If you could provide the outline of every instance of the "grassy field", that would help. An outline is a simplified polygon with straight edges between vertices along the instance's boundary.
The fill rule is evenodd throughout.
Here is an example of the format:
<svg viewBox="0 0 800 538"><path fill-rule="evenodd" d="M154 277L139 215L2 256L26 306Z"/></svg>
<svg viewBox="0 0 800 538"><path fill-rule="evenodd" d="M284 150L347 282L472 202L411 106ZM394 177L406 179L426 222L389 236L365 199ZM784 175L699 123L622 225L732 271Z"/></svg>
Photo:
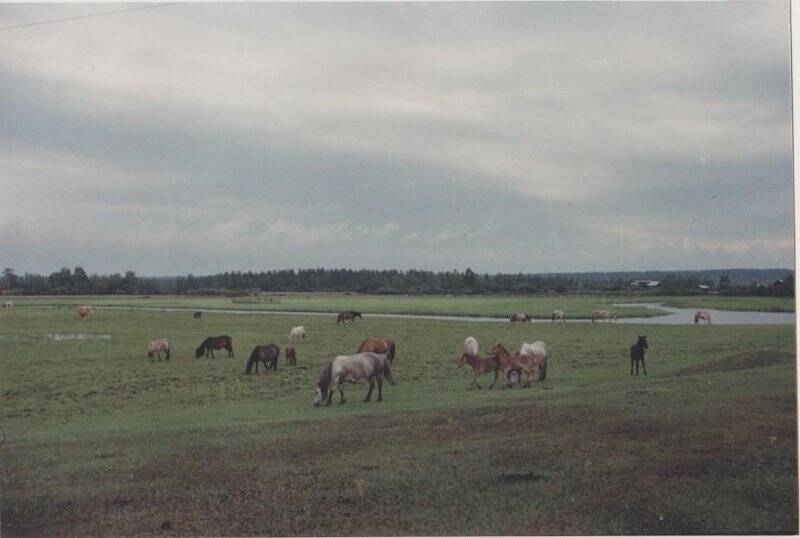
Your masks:
<svg viewBox="0 0 800 538"><path fill-rule="evenodd" d="M73 308L30 306L0 313L0 400L2 404L2 533L8 536L129 534L168 535L309 535L793 533L798 532L795 359L793 326L687 326L478 324L466 322L366 318L346 327L327 317L237 315L209 312L201 321L187 313L100 309L90 321L79 321ZM399 343L394 375L399 384L386 388L383 403L361 403L367 387L351 385L347 404L315 409L311 403L320 367L334 354L353 351L365 336L391 335ZM528 389L467 391L469 372L454 365L467 335L476 336L483 350L498 340L511 347L536 339L546 340L552 356L547 380ZM241 373L253 345L273 341L283 346L290 326L303 323L310 337L298 347L298 366L246 377ZM192 351L206 335L232 334L237 357L195 360ZM627 349L638 334L646 334L650 343L647 377L630 378ZM145 356L148 337L166 336L174 343L172 361L150 363Z"/></svg>
<svg viewBox="0 0 800 538"><path fill-rule="evenodd" d="M497 317L506 317L515 312L526 312L538 318L549 319L554 309L562 309L569 319L590 318L593 311L599 308L609 309L620 317L647 317L659 314L652 309L632 307L615 308L614 303L635 302L663 302L672 306L785 312L795 311L793 299L765 297L728 297L708 296L684 297L664 297L633 295L627 296L440 296L391 296L325 293L291 294L275 296L275 302L251 303L233 302L230 297L154 296L147 298L142 296L48 297L22 297L13 299L20 306L35 305L73 306L79 304L90 304L101 306L188 308L205 310L226 309L328 312L337 313L343 310L359 310L365 313L384 313Z"/></svg>

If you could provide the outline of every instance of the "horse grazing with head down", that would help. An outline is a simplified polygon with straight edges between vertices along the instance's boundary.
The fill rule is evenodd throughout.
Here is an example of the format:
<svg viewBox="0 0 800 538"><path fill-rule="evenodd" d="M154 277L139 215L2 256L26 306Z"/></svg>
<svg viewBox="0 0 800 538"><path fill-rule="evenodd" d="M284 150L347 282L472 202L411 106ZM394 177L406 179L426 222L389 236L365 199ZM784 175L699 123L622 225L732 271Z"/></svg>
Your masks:
<svg viewBox="0 0 800 538"><path fill-rule="evenodd" d="M88 319L94 312L92 306L88 305L78 306L77 312L78 310L79 319Z"/></svg>
<svg viewBox="0 0 800 538"><path fill-rule="evenodd" d="M292 328L290 332L289 339L289 343L295 343L304 341L306 336L306 331L304 326L298 326Z"/></svg>
<svg viewBox="0 0 800 538"><path fill-rule="evenodd" d="M324 400L326 405L330 405L334 390L338 389L340 394L340 404L345 404L344 390L344 383L365 381L369 382L369 389L364 402L369 402L375 385L377 382L379 393L377 401L382 401L382 386L384 378L392 384L396 384L391 375L391 363L387 354L381 354L369 352L364 352L351 355L343 355L335 357L327 366L323 368L317 385L314 401L314 406L320 406Z"/></svg>
<svg viewBox="0 0 800 538"><path fill-rule="evenodd" d="M700 321L704 321L708 324L711 324L711 316L709 312L700 310L695 313L694 319L694 324L698 324Z"/></svg>
<svg viewBox="0 0 800 538"><path fill-rule="evenodd" d="M556 322L559 321L563 323L565 323L565 315L563 311L559 310L554 310L552 313L551 318L552 322Z"/></svg>
<svg viewBox="0 0 800 538"><path fill-rule="evenodd" d="M603 309L598 309L593 312L591 320L592 323L598 322L604 320L608 322L613 321L611 320L616 320L616 316L612 314L607 310Z"/></svg>
<svg viewBox="0 0 800 538"><path fill-rule="evenodd" d="M645 360L645 352L648 348L648 344L645 336L638 336L637 342L630 347L631 375L634 375L634 364L636 367L636 375L639 376L639 362L641 364L644 375L646 375Z"/></svg>
<svg viewBox="0 0 800 538"><path fill-rule="evenodd" d="M250 374L254 365L255 365L255 372L258 373L258 365L259 361L262 363L267 371L270 369L277 370L280 348L273 343L265 345L258 345L253 349L246 365L245 375Z"/></svg>
<svg viewBox="0 0 800 538"><path fill-rule="evenodd" d="M395 343L392 339L384 338L368 338L361 343L357 350L357 353L367 352L384 353L388 355L390 363L394 362L396 354L396 348Z"/></svg>
<svg viewBox="0 0 800 538"><path fill-rule="evenodd" d="M163 338L154 338L149 341L148 346L148 357L153 363L153 357L156 356L158 357L159 361L161 361L161 353L164 352L166 356L165 360L170 360L170 346L168 340Z"/></svg>
<svg viewBox="0 0 800 538"><path fill-rule="evenodd" d="M232 345L232 338L226 334L222 336L210 337L206 338L196 350L195 353L195 359L200 358L204 353L207 358L210 352L211 358L215 358L214 354L214 350L225 349L228 351L228 357L230 358L234 356Z"/></svg>
<svg viewBox="0 0 800 538"><path fill-rule="evenodd" d="M512 323L515 322L527 322L532 321L532 317L526 313L519 312L521 313L516 313L511 315L509 319Z"/></svg>
<svg viewBox="0 0 800 538"><path fill-rule="evenodd" d="M357 318L362 319L362 314L358 311L343 311L338 314L337 320L337 324L341 322L349 321L353 322Z"/></svg>

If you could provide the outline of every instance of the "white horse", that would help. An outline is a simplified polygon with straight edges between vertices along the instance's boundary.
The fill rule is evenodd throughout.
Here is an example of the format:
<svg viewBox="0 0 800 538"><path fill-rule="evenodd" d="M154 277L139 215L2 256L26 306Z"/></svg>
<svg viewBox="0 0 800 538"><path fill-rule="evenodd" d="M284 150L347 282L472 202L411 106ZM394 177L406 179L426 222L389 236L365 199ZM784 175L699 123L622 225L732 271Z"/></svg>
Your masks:
<svg viewBox="0 0 800 538"><path fill-rule="evenodd" d="M387 354L380 354L369 352L365 352L352 355L343 355L335 357L327 366L323 368L315 392L314 405L319 406L324 402L329 406L334 392L338 388L340 395L340 404L345 403L343 385L349 383L365 381L369 381L369 390L364 402L369 402L375 383L377 383L379 392L378 401L382 401L382 384L384 378L392 384L396 384L391 375L391 363Z"/></svg>
<svg viewBox="0 0 800 538"><path fill-rule="evenodd" d="M306 335L306 331L304 326L298 326L291 329L289 337L289 343L295 343L304 341Z"/></svg>
<svg viewBox="0 0 800 538"><path fill-rule="evenodd" d="M559 310L554 310L552 313L552 321L555 322L559 321L563 323L565 322L565 315L563 311Z"/></svg>
<svg viewBox="0 0 800 538"><path fill-rule="evenodd" d="M158 357L159 361L161 361L161 354L163 351L166 355L166 360L170 360L170 346L168 340L163 338L154 338L149 341L148 346L148 359L149 357L152 363L154 356Z"/></svg>
<svg viewBox="0 0 800 538"><path fill-rule="evenodd" d="M697 311L694 318L694 324L698 324L701 320L706 322L706 324L711 324L711 316L709 312L707 311Z"/></svg>
<svg viewBox="0 0 800 538"><path fill-rule="evenodd" d="M14 307L14 305L13 301L7 301L3 303L3 309L10 309Z"/></svg>
<svg viewBox="0 0 800 538"><path fill-rule="evenodd" d="M477 340L474 337L470 336L465 339L465 349L467 354L475 357L479 357L479 348Z"/></svg>
<svg viewBox="0 0 800 538"><path fill-rule="evenodd" d="M549 358L549 353L544 342L542 341L536 341L532 343L522 343L520 350L520 355L528 355L534 359L533 363L537 366L539 374L539 380L542 381L546 378L547 363Z"/></svg>
<svg viewBox="0 0 800 538"><path fill-rule="evenodd" d="M591 322L600 321L604 320L608 322L609 321L616 320L616 316L611 314L608 310L595 310L592 315Z"/></svg>

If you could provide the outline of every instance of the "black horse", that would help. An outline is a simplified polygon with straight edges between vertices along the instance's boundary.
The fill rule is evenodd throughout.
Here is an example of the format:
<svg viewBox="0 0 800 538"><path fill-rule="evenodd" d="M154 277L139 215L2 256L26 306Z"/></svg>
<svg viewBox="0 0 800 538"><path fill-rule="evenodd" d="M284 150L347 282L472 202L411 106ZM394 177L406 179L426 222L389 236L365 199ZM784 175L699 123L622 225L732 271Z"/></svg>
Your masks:
<svg viewBox="0 0 800 538"><path fill-rule="evenodd" d="M229 358L234 356L232 345L232 338L226 334L224 336L208 337L203 342L195 351L195 359L200 358L204 353L207 358L210 352L212 358L215 358L213 350L224 349L228 350L228 356Z"/></svg>
<svg viewBox="0 0 800 538"><path fill-rule="evenodd" d="M360 311L343 311L338 314L337 320L337 324L340 322L353 321L357 318L361 319L362 315Z"/></svg>
<svg viewBox="0 0 800 538"><path fill-rule="evenodd" d="M253 349L246 365L245 374L250 374L252 370L253 365L255 365L255 372L258 373L258 361L262 362L267 371L270 369L277 370L278 360L280 353L280 348L273 343L265 345L258 345Z"/></svg>
<svg viewBox="0 0 800 538"><path fill-rule="evenodd" d="M639 376L639 365L640 361L644 375L646 375L645 360L645 350L648 349L647 336L638 336L638 339L636 343L630 347L631 371L631 375L634 375L634 364L636 368L636 375Z"/></svg>
<svg viewBox="0 0 800 538"><path fill-rule="evenodd" d="M202 311L196 311L193 316L195 320L196 319L201 319L202 317Z"/></svg>

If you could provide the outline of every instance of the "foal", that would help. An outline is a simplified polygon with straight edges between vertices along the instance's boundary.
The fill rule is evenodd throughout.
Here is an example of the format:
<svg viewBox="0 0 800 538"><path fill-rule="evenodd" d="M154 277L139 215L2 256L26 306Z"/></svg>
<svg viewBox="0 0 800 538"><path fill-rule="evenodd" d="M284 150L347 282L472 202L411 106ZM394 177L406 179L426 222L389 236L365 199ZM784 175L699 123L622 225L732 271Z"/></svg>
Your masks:
<svg viewBox="0 0 800 538"><path fill-rule="evenodd" d="M493 388L498 378L500 367L497 356L493 355L482 358L465 352L457 361L459 368L465 364L469 364L472 369L473 375L473 380L468 389L469 391L474 387L482 389L478 382L479 375L487 373L494 373L494 380L489 389Z"/></svg>
<svg viewBox="0 0 800 538"><path fill-rule="evenodd" d="M631 375L634 375L634 364L636 367L636 375L639 376L639 362L641 362L643 372L646 376L645 359L645 350L648 349L648 344L645 336L638 336L638 339L636 343L630 347L631 371Z"/></svg>

